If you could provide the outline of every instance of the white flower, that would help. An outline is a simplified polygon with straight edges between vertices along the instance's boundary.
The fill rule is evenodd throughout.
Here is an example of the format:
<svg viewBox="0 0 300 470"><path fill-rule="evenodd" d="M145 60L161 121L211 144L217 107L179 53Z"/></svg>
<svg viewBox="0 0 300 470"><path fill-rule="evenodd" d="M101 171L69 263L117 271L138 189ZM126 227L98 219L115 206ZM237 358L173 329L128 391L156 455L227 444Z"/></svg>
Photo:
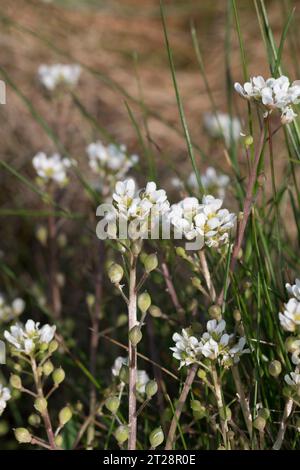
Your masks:
<svg viewBox="0 0 300 470"><path fill-rule="evenodd" d="M128 156L126 149L126 146L122 145L118 146L114 144L109 144L108 146L104 146L99 140L97 142L89 144L86 149L89 160L89 165L92 171L100 177L100 189L105 196L109 194L117 180L123 178L133 166L137 164L139 157L135 155Z"/></svg>
<svg viewBox="0 0 300 470"><path fill-rule="evenodd" d="M231 118L229 114L218 112L214 114L212 113L206 113L204 116L204 128L209 135L213 138L218 138L223 137L225 141L226 146L229 147L232 141L234 142L239 140L240 136L241 128L241 123L239 119L235 117Z"/></svg>
<svg viewBox="0 0 300 470"><path fill-rule="evenodd" d="M243 97L249 100L254 100L263 105L269 114L274 109L279 109L281 112L281 120L283 124L291 123L297 115L292 109L291 105L299 103L300 99L300 81L296 81L291 84L287 76L282 76L276 79L274 78L270 78L266 80L263 77L260 76L252 78L242 86L242 85L236 82L234 86L236 91Z"/></svg>
<svg viewBox="0 0 300 470"><path fill-rule="evenodd" d="M294 285L292 285L288 283L285 286L288 292L291 297L293 296L294 297L300 302L300 279L296 279Z"/></svg>
<svg viewBox="0 0 300 470"><path fill-rule="evenodd" d="M62 158L59 154L56 153L48 157L44 152L39 152L32 160L33 165L39 177L48 182L53 181L61 185L65 184L67 181L67 170L73 165L75 165L75 162L71 160L66 158Z"/></svg>
<svg viewBox="0 0 300 470"><path fill-rule="evenodd" d="M207 331L202 335L200 343L200 350L204 357L214 360L217 359L224 349L228 344L231 337L227 333L223 333L226 327L226 322L223 320L219 321L215 320L211 320L207 322Z"/></svg>
<svg viewBox="0 0 300 470"><path fill-rule="evenodd" d="M299 389L300 385L300 375L299 368L297 368L296 367L295 372L291 372L290 374L286 374L284 378L286 383L290 386L294 388Z"/></svg>
<svg viewBox="0 0 300 470"><path fill-rule="evenodd" d="M5 387L0 383L0 417L6 407L7 401L11 398L11 394L9 388Z"/></svg>
<svg viewBox="0 0 300 470"><path fill-rule="evenodd" d="M300 339L293 341L293 347L294 351L293 351L291 359L293 364L297 365L300 364Z"/></svg>
<svg viewBox="0 0 300 470"><path fill-rule="evenodd" d="M52 340L54 336L56 328L55 326L51 326L47 324L39 328L40 323L36 323L32 320L28 320L23 328L22 324L17 324L10 327L10 331L5 330L4 336L8 342L12 344L18 351L30 355L39 347L44 343L49 344Z"/></svg>
<svg viewBox="0 0 300 470"><path fill-rule="evenodd" d="M185 365L188 366L193 363L197 362L200 354L200 344L197 338L189 333L187 329L182 329L182 334L175 333L172 338L175 343L175 347L170 348L173 352L173 357L179 360L180 364L179 369Z"/></svg>
<svg viewBox="0 0 300 470"><path fill-rule="evenodd" d="M204 189L206 193L213 194L223 200L225 196L225 192L230 180L228 176L224 174L218 174L214 167L208 167L203 175L200 175L201 182ZM192 190L199 190L199 187L195 173L194 172L190 174L188 179L187 184Z"/></svg>
<svg viewBox="0 0 300 470"><path fill-rule="evenodd" d="M7 322L8 322L14 319L20 315L21 315L25 308L25 303L23 299L19 298L14 299L10 306L7 302L2 294L0 294L0 321Z"/></svg>
<svg viewBox="0 0 300 470"><path fill-rule="evenodd" d="M75 86L78 82L81 72L81 67L76 64L64 64L44 65L44 64L39 66L38 71L38 77L41 83L47 90L52 91L60 84L66 85L71 87Z"/></svg>
<svg viewBox="0 0 300 470"><path fill-rule="evenodd" d="M280 323L283 329L287 331L294 332L300 327L300 303L297 299L293 298L292 298L287 302L289 303L284 304L284 311L283 313L279 313L279 317Z"/></svg>
<svg viewBox="0 0 300 470"><path fill-rule="evenodd" d="M237 343L230 348L227 355L225 354L223 358L223 363L225 364L232 359L234 364L238 363L240 360L240 356L247 353L251 353L249 348L244 349L246 344L246 338L244 337L240 337Z"/></svg>
<svg viewBox="0 0 300 470"><path fill-rule="evenodd" d="M194 197L187 197L178 203L171 206L170 212L168 216L173 226L189 240L193 239L198 235L203 235L203 231L201 231L196 227L195 218L199 211L199 201Z"/></svg>
<svg viewBox="0 0 300 470"><path fill-rule="evenodd" d="M146 385L149 380L149 377L146 371L142 370L137 370L137 385L136 383L137 391L138 393L143 394L145 393L145 389ZM119 377L120 372L123 365L129 366L128 365L128 361L129 363L128 357L124 357L120 356L115 359L112 369L112 375L115 377Z"/></svg>

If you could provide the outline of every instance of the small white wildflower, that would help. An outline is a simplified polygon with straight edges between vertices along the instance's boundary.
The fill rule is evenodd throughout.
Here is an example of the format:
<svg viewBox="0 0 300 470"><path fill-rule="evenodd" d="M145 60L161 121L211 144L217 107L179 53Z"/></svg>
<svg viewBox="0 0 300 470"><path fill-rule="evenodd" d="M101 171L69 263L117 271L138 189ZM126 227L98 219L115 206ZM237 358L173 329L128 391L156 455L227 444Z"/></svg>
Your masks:
<svg viewBox="0 0 300 470"><path fill-rule="evenodd" d="M224 174L218 174L214 167L208 167L204 173L200 177L202 185L206 193L214 195L219 198L224 199L227 188L230 180L228 176ZM199 187L195 173L193 171L190 175L187 181L187 185L193 190L199 190Z"/></svg>
<svg viewBox="0 0 300 470"><path fill-rule="evenodd" d="M292 285L288 283L285 286L288 292L291 297L295 297L300 303L300 279L296 279L294 285Z"/></svg>
<svg viewBox="0 0 300 470"><path fill-rule="evenodd" d="M178 231L184 235L187 240L191 240L199 235L203 235L203 230L199 230L196 225L195 220L196 215L199 213L199 209L200 205L198 200L194 197L187 197L178 203L171 206L170 212L168 216L170 220L173 225Z"/></svg>
<svg viewBox="0 0 300 470"><path fill-rule="evenodd" d="M56 153L48 157L44 152L39 152L32 160L33 165L39 177L46 182L54 181L60 185L64 185L67 181L67 171L72 165L76 165L74 161L66 158L62 158L59 154Z"/></svg>
<svg viewBox="0 0 300 470"><path fill-rule="evenodd" d="M297 115L292 109L291 105L300 103L300 81L298 80L290 84L288 77L282 76L276 79L274 78L268 78L266 81L262 76L252 77L251 79L242 86L242 85L236 82L234 86L236 91L243 97L249 100L253 100L263 105L267 111L268 115L273 109L277 109L281 111L281 120L283 124L287 124L293 121Z"/></svg>
<svg viewBox="0 0 300 470"><path fill-rule="evenodd" d="M298 365L300 364L300 339L293 341L293 346L294 350L292 353L291 359L293 364Z"/></svg>
<svg viewBox="0 0 300 470"><path fill-rule="evenodd" d="M52 340L55 333L56 327L46 324L40 328L40 323L36 323L32 320L28 320L23 328L22 324L17 324L10 327L10 331L5 330L4 335L5 339L15 347L18 351L29 355L31 354L44 343L49 344Z"/></svg>
<svg viewBox="0 0 300 470"><path fill-rule="evenodd" d="M182 329L182 334L175 333L172 338L175 343L175 347L170 348L173 352L173 357L179 360L180 364L179 369L185 365L188 366L198 361L200 353L200 344L198 339L194 336L189 333L187 329Z"/></svg>
<svg viewBox="0 0 300 470"><path fill-rule="evenodd" d="M15 315L19 315L23 312L25 308L25 304L24 300L20 298L15 298L17 299L14 299L11 305L13 311Z"/></svg>
<svg viewBox="0 0 300 470"><path fill-rule="evenodd" d="M300 328L300 303L296 298L292 298L285 304L284 305L284 309L283 313L279 313L279 317L280 323L282 328L287 331L294 332Z"/></svg>
<svg viewBox="0 0 300 470"><path fill-rule="evenodd" d="M54 91L57 86L61 85L65 85L70 87L74 87L78 83L81 72L81 67L77 64L62 64L46 65L44 64L39 66L38 71L38 77L40 82L46 89L50 91Z"/></svg>
<svg viewBox="0 0 300 470"><path fill-rule="evenodd" d="M204 116L204 128L209 135L213 138L219 138L223 137L226 145L228 147L230 146L231 142L235 142L239 140L240 136L241 128L241 123L239 119L235 117L231 118L231 116L225 113L218 112L214 114L212 113L206 113Z"/></svg>
<svg viewBox="0 0 300 470"><path fill-rule="evenodd" d="M291 372L290 374L286 374L284 378L286 383L290 386L299 390L300 386L300 372L298 367L297 369L296 367L295 372Z"/></svg>
<svg viewBox="0 0 300 470"><path fill-rule="evenodd" d="M22 314L25 308L25 303L23 299L19 298L14 299L11 304L11 305L6 301L4 296L0 293L0 321L7 322L11 321L17 317Z"/></svg>
<svg viewBox="0 0 300 470"><path fill-rule="evenodd" d="M207 331L202 335L200 343L200 350L204 357L214 360L218 358L222 351L229 343L230 337L227 333L223 333L226 327L226 323L224 320L218 321L214 319L207 322Z"/></svg>
<svg viewBox="0 0 300 470"><path fill-rule="evenodd" d="M137 385L136 383L137 391L138 393L143 394L145 393L145 389L146 385L149 380L149 377L146 371L142 370L137 370ZM112 369L112 375L115 377L119 377L120 372L123 365L129 366L128 365L129 362L128 357L124 357L120 356L115 359Z"/></svg>
<svg viewBox="0 0 300 470"><path fill-rule="evenodd" d="M118 377L120 373L121 369L123 365L128 365L128 357L124 357L120 356L115 359L115 360L111 370L112 370L112 374L114 377Z"/></svg>
<svg viewBox="0 0 300 470"><path fill-rule="evenodd" d="M11 393L9 389L10 388L4 387L0 382L0 416L1 416L6 407L7 403L7 402L11 397Z"/></svg>

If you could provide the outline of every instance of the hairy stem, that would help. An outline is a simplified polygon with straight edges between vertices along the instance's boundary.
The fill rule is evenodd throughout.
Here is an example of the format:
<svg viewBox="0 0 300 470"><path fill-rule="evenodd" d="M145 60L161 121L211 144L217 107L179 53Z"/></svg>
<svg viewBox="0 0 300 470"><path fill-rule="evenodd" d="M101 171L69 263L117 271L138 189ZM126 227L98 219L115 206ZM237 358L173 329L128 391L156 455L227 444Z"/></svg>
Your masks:
<svg viewBox="0 0 300 470"><path fill-rule="evenodd" d="M293 406L293 402L292 398L288 398L286 402L282 418L276 440L274 444L272 449L275 450L280 450L281 447L283 442L286 430L288 419L292 412Z"/></svg>
<svg viewBox="0 0 300 470"><path fill-rule="evenodd" d="M228 449L230 445L229 443L228 436L228 421L225 415L225 419L221 416L224 416L226 412L226 407L223 401L221 382L216 369L215 365L212 364L211 374L213 382L215 394L216 399L218 408L220 421L221 425L221 429L223 441L225 448Z"/></svg>
<svg viewBox="0 0 300 470"><path fill-rule="evenodd" d="M237 365L234 365L231 370L232 370L232 373L235 384L236 389L239 396L239 399L242 411L247 428L250 437L252 437L253 426L252 425L252 417L248 401L246 399L241 380L238 367Z"/></svg>
<svg viewBox="0 0 300 470"><path fill-rule="evenodd" d="M216 298L216 293L211 278L210 273L207 262L204 249L200 250L199 255L201 266L205 280L208 289L212 302L214 302Z"/></svg>

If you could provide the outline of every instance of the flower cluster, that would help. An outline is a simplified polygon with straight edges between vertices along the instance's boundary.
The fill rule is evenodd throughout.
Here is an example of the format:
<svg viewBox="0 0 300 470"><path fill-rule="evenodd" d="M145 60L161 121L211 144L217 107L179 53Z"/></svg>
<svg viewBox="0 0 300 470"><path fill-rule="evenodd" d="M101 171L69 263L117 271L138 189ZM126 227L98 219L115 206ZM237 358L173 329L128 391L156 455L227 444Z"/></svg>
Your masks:
<svg viewBox="0 0 300 470"><path fill-rule="evenodd" d="M217 199L210 195L202 197L202 203L200 204L197 198L191 197L186 198L177 204L172 205L169 215L169 218L175 229L183 233L188 240L192 240L196 237L202 237L203 243L209 247L217 248L228 242L230 230L234 227L236 218L237 217L226 209L221 209L223 202L221 199Z"/></svg>
<svg viewBox="0 0 300 470"><path fill-rule="evenodd" d="M286 374L285 377L285 381L291 388L295 390L295 391L299 396L300 390L300 369L297 367L296 366L295 372L291 372L290 374Z"/></svg>
<svg viewBox="0 0 300 470"><path fill-rule="evenodd" d="M132 222L128 234L130 238L137 238L136 235L143 236L143 234L148 233L148 230L159 221L160 217L168 212L170 206L167 197L166 192L162 189L157 189L155 182L149 182L144 190L137 190L136 184L133 179L129 179L122 182L117 182L113 196L114 214L119 221Z"/></svg>
<svg viewBox="0 0 300 470"><path fill-rule="evenodd" d="M283 313L279 312L279 317L280 323L283 329L290 332L296 333L300 333L300 280L297 278L294 285L286 284L286 288L291 297L288 302L284 305L284 309Z"/></svg>
<svg viewBox="0 0 300 470"><path fill-rule="evenodd" d="M227 147L229 147L231 143L239 140L241 131L241 123L239 119L235 117L232 118L231 116L225 113L218 112L216 113L206 113L203 122L205 131L214 139L223 138Z"/></svg>
<svg viewBox="0 0 300 470"><path fill-rule="evenodd" d="M249 349L244 349L246 344L246 339L242 336L236 344L234 335L227 334L225 330L226 326L225 320L211 320L207 322L207 331L203 333L200 339L193 335L187 330L182 330L182 335L176 333L172 336L176 346L171 348L173 352L173 357L180 361L180 368L185 365L188 366L194 363L199 363L201 359L206 358L218 362L225 367L229 367L235 363L239 362L240 356L249 352Z"/></svg>
<svg viewBox="0 0 300 470"><path fill-rule="evenodd" d="M263 105L266 110L267 114L269 114L275 109L279 109L281 113L281 120L283 124L291 123L297 115L291 106L300 102L300 81L298 80L290 84L288 77L282 76L276 79L274 78L269 78L266 80L261 76L251 77L249 82L244 83L243 87L240 83L235 83L235 89L243 98L257 102Z"/></svg>
<svg viewBox="0 0 300 470"><path fill-rule="evenodd" d="M145 394L146 389L146 385L149 381L150 380L148 375L146 371L144 370L138 370L137 373L137 392L141 394L141 395ZM123 365L128 366L128 357L124 357L120 356L116 358L112 368L112 375L115 377L119 377L120 372Z"/></svg>
<svg viewBox="0 0 300 470"><path fill-rule="evenodd" d="M215 168L209 166L204 173L200 175L200 180L205 193L214 195L219 198L224 199L226 191L228 185L230 180L228 176L224 174L218 174ZM199 186L196 175L193 171L189 176L187 180L187 188L194 192L199 192ZM177 177L172 179L172 183L174 187L180 189L184 188L184 182Z"/></svg>
<svg viewBox="0 0 300 470"><path fill-rule="evenodd" d="M54 91L59 85L64 85L70 87L74 87L78 82L81 72L81 67L76 64L62 64L46 65L44 64L39 66L38 73L38 77L40 82L46 89L50 91Z"/></svg>
<svg viewBox="0 0 300 470"><path fill-rule="evenodd" d="M98 140L97 142L89 144L86 149L88 155L90 168L100 179L100 189L103 195L108 195L118 179L123 178L134 165L136 165L139 159L137 155L128 155L126 149L126 145L120 145L110 144L106 146Z"/></svg>
<svg viewBox="0 0 300 470"><path fill-rule="evenodd" d="M48 157L44 152L40 152L36 155L35 155L32 161L34 167L39 177L43 182L47 183L52 181L61 185L65 185L67 182L67 171L72 165L76 165L74 161L67 158L63 158L58 154L56 153Z"/></svg>
<svg viewBox="0 0 300 470"><path fill-rule="evenodd" d="M34 353L39 349L50 343L54 337L56 327L46 324L40 328L40 324L35 322L31 319L26 322L25 326L20 325L22 324L17 324L10 327L10 331L5 330L4 335L5 339L14 347L17 352L24 353L30 355Z"/></svg>
<svg viewBox="0 0 300 470"><path fill-rule="evenodd" d="M7 401L11 398L11 394L9 388L5 387L0 383L0 416L1 416L6 407Z"/></svg>
<svg viewBox="0 0 300 470"><path fill-rule="evenodd" d="M22 314L25 308L25 303L23 299L19 298L15 298L11 303L12 304L7 303L7 302L2 294L0 294L0 322L8 322L16 318L17 317Z"/></svg>

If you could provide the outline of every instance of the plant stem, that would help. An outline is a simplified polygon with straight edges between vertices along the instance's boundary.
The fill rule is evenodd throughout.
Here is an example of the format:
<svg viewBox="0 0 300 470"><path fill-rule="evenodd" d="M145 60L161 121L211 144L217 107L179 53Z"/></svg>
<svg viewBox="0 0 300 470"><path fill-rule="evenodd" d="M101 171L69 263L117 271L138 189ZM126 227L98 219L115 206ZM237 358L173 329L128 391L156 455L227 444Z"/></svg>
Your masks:
<svg viewBox="0 0 300 470"><path fill-rule="evenodd" d="M222 434L223 440L224 445L227 450L230 445L229 442L227 435L228 433L228 423L226 417L226 407L223 401L221 382L214 364L212 364L211 367L211 374L215 391L215 395L217 403L218 408ZM225 419L222 418L222 415L225 415Z"/></svg>
<svg viewBox="0 0 300 470"><path fill-rule="evenodd" d="M188 374L185 381L173 418L170 427L166 443L165 450L172 450L175 437L175 432L185 403L189 392L196 375L198 368L198 364L193 364L188 370Z"/></svg>
<svg viewBox="0 0 300 470"><path fill-rule="evenodd" d="M216 294L211 278L206 258L204 249L203 249L199 251L199 255L201 266L206 283L211 299L212 302L214 302L216 298Z"/></svg>
<svg viewBox="0 0 300 470"><path fill-rule="evenodd" d="M253 426L252 425L252 418L250 409L249 404L246 399L241 380L238 367L237 365L234 365L231 370L232 370L232 373L235 384L236 389L239 396L240 404L249 435L252 437Z"/></svg>
<svg viewBox="0 0 300 470"><path fill-rule="evenodd" d="M184 321L185 314L184 310L180 303L171 277L169 271L167 264L164 261L161 265L163 277L164 277L167 286L167 290L171 298L173 304L178 314L180 321Z"/></svg>
<svg viewBox="0 0 300 470"><path fill-rule="evenodd" d="M136 393L137 371L137 348L129 341L128 348L129 346L129 408L128 423L129 427L128 450L135 450L136 448L137 427L136 404ZM137 258L133 253L130 256L129 291L128 318L128 332L137 324L137 304L136 281L136 264Z"/></svg>
<svg viewBox="0 0 300 470"><path fill-rule="evenodd" d="M272 449L275 450L280 450L281 447L283 442L286 430L287 424L288 419L291 414L293 407L293 402L292 398L288 398L285 404L285 406L281 422L280 423L279 431L277 435L277 437Z"/></svg>
<svg viewBox="0 0 300 470"><path fill-rule="evenodd" d="M51 446L51 450L56 450L57 448L55 443L55 439L50 418L47 407L41 414L44 422L45 428L50 446ZM44 399L44 395L42 386L39 373L38 372L36 362L34 358L31 358L31 363L33 374L34 379L38 397Z"/></svg>

